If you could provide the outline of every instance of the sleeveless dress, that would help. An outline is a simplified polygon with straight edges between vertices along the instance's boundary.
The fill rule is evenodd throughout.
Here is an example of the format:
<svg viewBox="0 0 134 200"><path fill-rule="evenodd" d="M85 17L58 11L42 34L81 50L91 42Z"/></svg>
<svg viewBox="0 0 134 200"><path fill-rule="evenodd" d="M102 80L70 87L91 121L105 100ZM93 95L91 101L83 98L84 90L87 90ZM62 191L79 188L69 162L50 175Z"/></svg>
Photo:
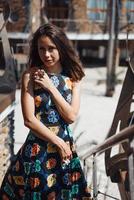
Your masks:
<svg viewBox="0 0 134 200"><path fill-rule="evenodd" d="M50 95L47 91L43 89L38 86L34 88L35 110L35 116L46 126L52 131L52 133L57 135L63 139L70 146L73 153L73 157L69 164L63 164L57 148L54 144L43 140L39 138L30 130L25 142L12 161L10 166L4 178L0 191L0 200L86 200L90 199L90 193L87 188L87 184L83 174L79 159L77 155L73 141L72 134L71 130L69 126L60 115ZM71 103L72 93L72 83L69 77L66 76L62 74L47 74L52 81L55 86L68 103Z"/></svg>

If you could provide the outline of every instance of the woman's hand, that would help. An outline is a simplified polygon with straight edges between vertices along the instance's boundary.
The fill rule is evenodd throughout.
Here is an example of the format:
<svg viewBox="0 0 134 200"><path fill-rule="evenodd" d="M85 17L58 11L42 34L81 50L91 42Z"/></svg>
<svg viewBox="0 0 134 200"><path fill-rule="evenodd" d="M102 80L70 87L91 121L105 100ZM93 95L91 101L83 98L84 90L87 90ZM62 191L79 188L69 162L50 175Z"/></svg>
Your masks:
<svg viewBox="0 0 134 200"><path fill-rule="evenodd" d="M58 148L60 156L61 156L62 162L68 164L72 158L72 151L71 151L69 142L66 142L60 138L59 141Z"/></svg>
<svg viewBox="0 0 134 200"><path fill-rule="evenodd" d="M54 86L52 82L48 76L45 72L44 70L39 69L34 73L34 77L32 78L34 78L34 82L36 83L44 89L49 91L51 87L52 88Z"/></svg>

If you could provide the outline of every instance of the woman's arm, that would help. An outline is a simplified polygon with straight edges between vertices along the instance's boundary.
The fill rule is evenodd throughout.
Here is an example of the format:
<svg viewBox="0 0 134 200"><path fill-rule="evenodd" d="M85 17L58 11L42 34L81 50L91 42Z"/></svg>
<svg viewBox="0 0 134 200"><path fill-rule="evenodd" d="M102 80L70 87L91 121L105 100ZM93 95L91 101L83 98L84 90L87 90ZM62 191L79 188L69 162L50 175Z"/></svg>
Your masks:
<svg viewBox="0 0 134 200"><path fill-rule="evenodd" d="M72 153L71 153L70 149L66 143L60 138L56 135L51 132L45 125L36 118L34 114L35 110L34 98L33 91L33 81L29 72L28 71L24 73L22 77L22 83L21 96L21 100L22 110L24 121L25 126L26 126L31 129L34 133L36 135L40 138L47 141L51 142L59 147L59 149L67 156L63 156L70 158Z"/></svg>
<svg viewBox="0 0 134 200"><path fill-rule="evenodd" d="M71 104L68 103L60 93L56 87L55 87L50 79L46 73L45 75L40 77L40 71L42 70L38 70L35 74L34 79L34 81L38 84L43 88L47 90L48 90L52 97L58 110L61 115L65 120L65 121L69 123L73 123L75 120L77 116L79 110L80 98L80 82L77 82L73 83L72 95L72 99Z"/></svg>
<svg viewBox="0 0 134 200"><path fill-rule="evenodd" d="M53 99L58 110L61 115L65 120L66 121L69 123L73 123L75 121L78 114L80 103L80 82L76 82L73 84L72 95L72 100L70 105L62 96L56 87L50 87L49 91Z"/></svg>

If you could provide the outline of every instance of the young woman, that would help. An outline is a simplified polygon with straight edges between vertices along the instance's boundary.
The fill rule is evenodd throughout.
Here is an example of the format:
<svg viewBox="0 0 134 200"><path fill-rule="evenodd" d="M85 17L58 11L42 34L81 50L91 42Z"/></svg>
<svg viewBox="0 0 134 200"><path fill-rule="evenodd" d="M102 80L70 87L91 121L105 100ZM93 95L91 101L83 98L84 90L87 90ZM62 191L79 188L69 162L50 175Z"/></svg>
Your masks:
<svg viewBox="0 0 134 200"><path fill-rule="evenodd" d="M38 29L33 36L30 46L29 65L29 69L26 70L22 78L21 101L24 120L25 125L30 129L27 139L17 154L6 174L1 187L0 195L0 199L5 200L82 200L86 200L90 199L90 192L88 191L86 182L81 168L79 159L76 153L69 124L74 122L76 120L79 109L80 99L79 101L80 82L84 75L81 64L76 53L75 52L63 31L57 27L51 24L45 24Z"/></svg>

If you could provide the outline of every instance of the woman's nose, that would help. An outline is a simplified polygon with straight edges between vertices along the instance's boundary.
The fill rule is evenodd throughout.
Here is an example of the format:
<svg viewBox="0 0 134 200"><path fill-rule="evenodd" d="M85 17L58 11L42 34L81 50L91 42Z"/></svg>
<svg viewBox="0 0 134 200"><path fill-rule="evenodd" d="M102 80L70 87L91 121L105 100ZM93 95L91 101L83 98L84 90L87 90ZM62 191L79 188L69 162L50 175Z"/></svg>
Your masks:
<svg viewBox="0 0 134 200"><path fill-rule="evenodd" d="M45 51L45 56L48 57L50 56L50 52L49 51Z"/></svg>

